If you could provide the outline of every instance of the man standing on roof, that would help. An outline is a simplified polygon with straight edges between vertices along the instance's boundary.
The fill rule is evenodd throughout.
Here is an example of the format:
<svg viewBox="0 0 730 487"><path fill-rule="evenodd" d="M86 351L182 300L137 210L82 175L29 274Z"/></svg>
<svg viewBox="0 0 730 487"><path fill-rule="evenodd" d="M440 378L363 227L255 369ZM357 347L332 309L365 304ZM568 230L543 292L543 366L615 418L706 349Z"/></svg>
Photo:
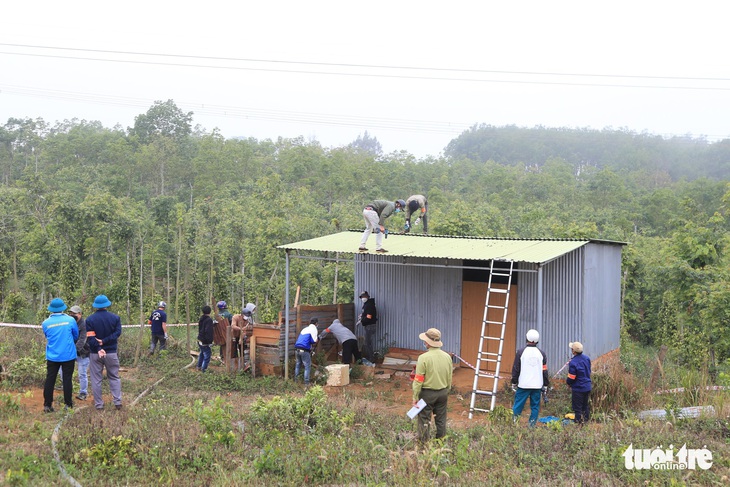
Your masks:
<svg viewBox="0 0 730 487"><path fill-rule="evenodd" d="M165 310L167 305L164 301L160 301L156 310L153 311L148 319L148 324L151 325L151 338L149 351L149 355L153 355L156 348L159 342L159 351L166 350L167 330L167 326L166 322L167 318Z"/></svg>
<svg viewBox="0 0 730 487"><path fill-rule="evenodd" d="M416 214L416 219L414 223L414 226L419 224L422 219L423 223L423 233L428 234L427 215L427 198L423 195L412 195L406 200L405 209L405 222L404 233L408 233L411 228L411 216Z"/></svg>
<svg viewBox="0 0 730 487"><path fill-rule="evenodd" d="M375 301L375 299L370 297L368 291L363 291L359 296L363 304L362 311L359 320L365 331L365 341L363 349L363 355L371 362L375 361L374 347L375 327L377 320L377 311Z"/></svg>
<svg viewBox="0 0 730 487"><path fill-rule="evenodd" d="M383 253L388 251L382 247L383 241L383 235L387 233L384 225L385 219L389 217L394 213L402 211L405 206L405 201L400 199L393 202L382 200L376 200L364 207L363 216L366 224L366 228L362 236L359 248L359 251L363 252L368 251L366 244L371 232L375 231L376 237L376 252Z"/></svg>
<svg viewBox="0 0 730 487"><path fill-rule="evenodd" d="M529 419L529 425L534 428L538 418L540 405L541 393L547 390L549 383L547 367L547 359L545 353L537 347L540 336L537 330L531 329L526 333L526 346L517 351L512 370L512 387L515 392L513 411L515 423L520 415L529 396L530 400L531 412Z"/></svg>

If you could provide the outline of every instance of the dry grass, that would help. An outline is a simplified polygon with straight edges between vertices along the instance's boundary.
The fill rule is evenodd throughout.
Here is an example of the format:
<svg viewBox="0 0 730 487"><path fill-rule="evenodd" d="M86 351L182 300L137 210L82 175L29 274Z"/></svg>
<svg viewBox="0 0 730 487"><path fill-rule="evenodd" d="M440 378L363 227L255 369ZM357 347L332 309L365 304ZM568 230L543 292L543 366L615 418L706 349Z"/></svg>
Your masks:
<svg viewBox="0 0 730 487"><path fill-rule="evenodd" d="M643 485L725 485L730 474L730 429L727 417L728 394L699 392L705 376L671 372L671 355L666 360L663 378L677 377L676 388L684 380L692 392L676 401L708 401L716 406L722 417L668 422L640 422L635 415L640 409L662 407L664 397L651 394L647 385L651 375L652 351L629 347L596 365L594 406L597 420L582 428L557 422L531 429L511 423L507 395L498 413L465 420L457 414L464 407L455 394L450 397L451 417L447 439L419 446L415 439L414 424L404 416L409 389L407 379L358 381L350 387L335 389L324 399L315 387L306 395L301 387L273 378L252 379L245 374L231 377L217 370L205 375L181 368L189 362L183 350L171 350L167 356L144 360L136 370L129 367L130 356L123 358L125 404L164 374L169 377L130 409L99 413L88 408L75 411L59 431L59 453L65 469L83 485L409 485ZM0 449L0 482L4 485L63 485L48 442L61 414L43 415L38 407L28 408L23 386L3 385L0 398L0 443L14 447ZM715 463L709 471L632 471L625 468L621 454L630 443L639 449L671 444L697 448L705 446L714 453ZM570 409L569 391L556 379L556 388L540 415L561 416ZM14 358L6 346L0 360L4 365Z"/></svg>

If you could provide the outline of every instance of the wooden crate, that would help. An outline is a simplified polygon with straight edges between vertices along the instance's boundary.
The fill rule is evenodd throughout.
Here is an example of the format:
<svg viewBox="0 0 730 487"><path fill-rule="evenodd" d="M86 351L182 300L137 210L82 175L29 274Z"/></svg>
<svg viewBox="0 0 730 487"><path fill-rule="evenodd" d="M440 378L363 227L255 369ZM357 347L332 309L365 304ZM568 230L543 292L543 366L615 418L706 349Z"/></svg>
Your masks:
<svg viewBox="0 0 730 487"><path fill-rule="evenodd" d="M277 323L259 324L254 324L252 335L256 338L255 363L257 375L283 375L284 362L286 350L285 345L288 337L289 360L294 360L295 343L301 330L308 325L312 318L318 318L318 327L321 332L335 319L339 319L342 324L353 329L355 321L354 316L354 305L350 303L318 306L301 305L290 309L289 326L289 336L285 337L286 327L285 310L280 311ZM328 351L337 350L336 341L333 336L328 336L323 342L323 350Z"/></svg>

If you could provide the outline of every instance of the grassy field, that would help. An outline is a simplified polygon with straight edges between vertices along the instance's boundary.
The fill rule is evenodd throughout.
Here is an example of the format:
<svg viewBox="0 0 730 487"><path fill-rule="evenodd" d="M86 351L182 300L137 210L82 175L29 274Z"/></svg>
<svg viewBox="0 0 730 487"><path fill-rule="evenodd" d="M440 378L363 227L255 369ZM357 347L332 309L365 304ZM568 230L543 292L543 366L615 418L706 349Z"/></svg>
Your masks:
<svg viewBox="0 0 730 487"><path fill-rule="evenodd" d="M191 362L185 347L179 342L161 356L145 357L133 368L136 337L126 333L120 345L125 409L99 412L79 401L72 413L42 414L41 388L45 372L44 339L37 330L0 329L0 363L7 372L0 388L0 484L5 485L68 485L72 478L81 485L173 485L177 486L278 485L524 485L728 485L730 474L730 397L726 391L705 391L707 375L673 366L671 350L661 368L657 366L656 351L624 342L620 353L594 365L594 421L583 427L557 421L531 429L511 421L510 392L505 392L495 412L468 420L463 416L467 391L454 391L450 399L450 418L448 438L419 447L415 439L415 424L404 415L409 384L403 377L374 382L365 375L343 389L315 387L305 391L301 385L276 378L252 378L247 374L228 376L218 367L206 376L184 367ZM627 470L623 454L630 444L635 449L708 449L713 455L710 469ZM570 410L569 392L555 379L555 389L540 415L561 416ZM682 406L713 405L718 415L684 420L673 416ZM636 413L646 409L663 409L670 415L664 421L640 421ZM655 395L652 389L687 388L685 393ZM135 402L149 387L164 376L164 380ZM175 330L183 342L184 330Z"/></svg>

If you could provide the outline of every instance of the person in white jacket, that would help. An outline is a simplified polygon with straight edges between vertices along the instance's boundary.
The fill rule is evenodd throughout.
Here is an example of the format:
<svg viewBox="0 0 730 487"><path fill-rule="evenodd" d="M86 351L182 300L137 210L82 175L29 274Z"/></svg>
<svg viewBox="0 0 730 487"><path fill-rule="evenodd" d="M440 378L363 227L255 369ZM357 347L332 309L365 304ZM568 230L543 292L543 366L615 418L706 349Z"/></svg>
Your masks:
<svg viewBox="0 0 730 487"><path fill-rule="evenodd" d="M541 393L547 390L549 383L546 354L536 346L540 338L537 330L531 329L526 333L526 346L517 351L512 370L512 387L515 392L513 411L514 419L516 423L529 396L531 411L529 419L529 426L534 427L538 418L540 405Z"/></svg>

